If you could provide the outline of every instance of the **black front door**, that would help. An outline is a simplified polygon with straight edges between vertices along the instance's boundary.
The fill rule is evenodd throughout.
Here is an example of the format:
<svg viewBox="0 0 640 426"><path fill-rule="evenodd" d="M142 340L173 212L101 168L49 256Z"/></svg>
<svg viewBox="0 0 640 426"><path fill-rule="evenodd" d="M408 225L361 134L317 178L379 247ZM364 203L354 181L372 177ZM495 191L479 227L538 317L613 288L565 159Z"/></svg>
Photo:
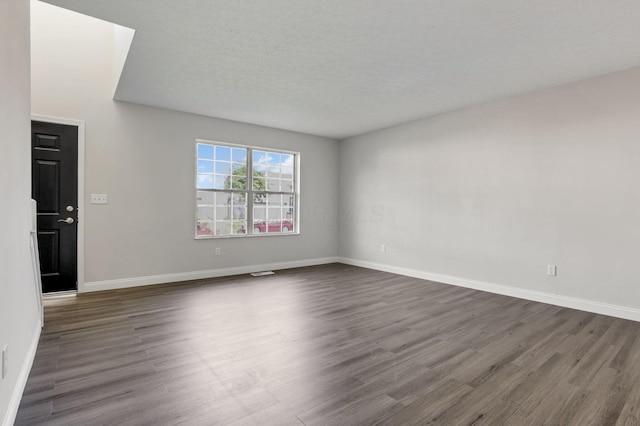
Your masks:
<svg viewBox="0 0 640 426"><path fill-rule="evenodd" d="M77 289L77 244L78 154L78 127L37 121L32 121L32 196L37 202L37 224L43 292L53 292Z"/></svg>

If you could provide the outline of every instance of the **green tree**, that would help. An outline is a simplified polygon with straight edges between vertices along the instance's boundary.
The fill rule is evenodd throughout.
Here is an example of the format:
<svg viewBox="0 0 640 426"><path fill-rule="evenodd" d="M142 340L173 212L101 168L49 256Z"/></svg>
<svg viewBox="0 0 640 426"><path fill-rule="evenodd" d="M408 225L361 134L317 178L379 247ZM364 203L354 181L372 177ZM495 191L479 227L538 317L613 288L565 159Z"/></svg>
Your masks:
<svg viewBox="0 0 640 426"><path fill-rule="evenodd" d="M225 189L230 189L236 191L244 191L248 190L247 185L247 166L243 166L233 170L233 175L225 177ZM253 191L265 191L267 187L265 173L263 172L254 171L253 175L252 184ZM266 203L266 194L254 194L254 203L261 204Z"/></svg>

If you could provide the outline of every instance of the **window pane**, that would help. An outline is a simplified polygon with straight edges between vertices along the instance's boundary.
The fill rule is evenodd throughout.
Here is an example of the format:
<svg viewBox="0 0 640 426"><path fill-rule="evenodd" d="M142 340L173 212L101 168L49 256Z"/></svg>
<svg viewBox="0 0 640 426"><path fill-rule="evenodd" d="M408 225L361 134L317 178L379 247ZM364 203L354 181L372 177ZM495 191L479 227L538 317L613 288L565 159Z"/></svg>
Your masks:
<svg viewBox="0 0 640 426"><path fill-rule="evenodd" d="M267 190L270 191L276 192L280 192L280 180L278 179L271 178L267 179Z"/></svg>
<svg viewBox="0 0 640 426"><path fill-rule="evenodd" d="M284 196L277 194L268 194L268 199L267 204L268 202L269 207L274 206L281 206L282 204L282 197Z"/></svg>
<svg viewBox="0 0 640 426"><path fill-rule="evenodd" d="M213 206L198 206L197 209L197 219L200 220L212 220L214 219L213 210Z"/></svg>
<svg viewBox="0 0 640 426"><path fill-rule="evenodd" d="M291 180L282 180L281 183L281 191L284 192L293 192L293 181Z"/></svg>
<svg viewBox="0 0 640 426"><path fill-rule="evenodd" d="M295 222L294 224L295 216L295 196L283 196L283 206L281 211L282 217L282 232L293 232L295 229Z"/></svg>
<svg viewBox="0 0 640 426"><path fill-rule="evenodd" d="M281 154L281 158L280 163L283 167L290 167L292 168L294 164L293 159L294 161L294 156L291 154Z"/></svg>
<svg viewBox="0 0 640 426"><path fill-rule="evenodd" d="M258 164L254 163L253 166L253 175L262 177L266 176L268 166L264 164Z"/></svg>
<svg viewBox="0 0 640 426"><path fill-rule="evenodd" d="M237 206L242 205L242 206L246 206L247 200L246 193L234 193L233 196L233 205Z"/></svg>
<svg viewBox="0 0 640 426"><path fill-rule="evenodd" d="M231 173L231 163L225 162L216 161L215 164L215 173L217 174L230 175Z"/></svg>
<svg viewBox="0 0 640 426"><path fill-rule="evenodd" d="M281 228L281 232L291 232L294 230L294 226L293 222L289 220L283 219Z"/></svg>
<svg viewBox="0 0 640 426"><path fill-rule="evenodd" d="M216 235L222 236L225 235L231 235L232 228L231 227L232 223L229 221L217 221L216 224Z"/></svg>
<svg viewBox="0 0 640 426"><path fill-rule="evenodd" d="M213 156L214 149L212 145L206 144L197 144L197 157L201 159L208 159L213 160L214 158L214 154Z"/></svg>
<svg viewBox="0 0 640 426"><path fill-rule="evenodd" d="M247 222L242 220L234 220L232 223L232 233L236 235L245 234L246 234L246 226Z"/></svg>
<svg viewBox="0 0 640 426"><path fill-rule="evenodd" d="M198 220L197 222L196 235L199 236L210 236L214 235L214 222L212 221L202 221Z"/></svg>
<svg viewBox="0 0 640 426"><path fill-rule="evenodd" d="M197 215L196 224L197 222L196 234L199 236L213 235L214 213L213 206L197 206Z"/></svg>
<svg viewBox="0 0 640 426"><path fill-rule="evenodd" d="M281 218L281 209L278 207L269 207L267 211L267 220L271 222L276 221L280 222Z"/></svg>
<svg viewBox="0 0 640 426"><path fill-rule="evenodd" d="M214 204L214 192L198 191L197 194L197 203L198 205L205 204L210 205Z"/></svg>
<svg viewBox="0 0 640 426"><path fill-rule="evenodd" d="M271 152L268 152L267 155L267 163L270 165L279 165L280 163L280 154Z"/></svg>
<svg viewBox="0 0 640 426"><path fill-rule="evenodd" d="M200 189L213 189L213 176L211 175L206 175L198 174L197 177L197 188Z"/></svg>
<svg viewBox="0 0 640 426"><path fill-rule="evenodd" d="M232 173L233 175L246 176L246 172L247 172L246 168L246 164L242 163L232 163Z"/></svg>
<svg viewBox="0 0 640 426"><path fill-rule="evenodd" d="M213 166L214 162L213 161L205 160L198 160L198 168L197 172L200 173L213 173Z"/></svg>
<svg viewBox="0 0 640 426"><path fill-rule="evenodd" d="M252 178L253 185L252 187L254 191L263 191L267 189L267 180L262 173L258 173L254 172L254 174Z"/></svg>
<svg viewBox="0 0 640 426"><path fill-rule="evenodd" d="M230 189L237 190L246 190L247 188L246 181L246 177L242 176L244 177L233 177L231 181L231 185Z"/></svg>
<svg viewBox="0 0 640 426"><path fill-rule="evenodd" d="M295 197L292 195L284 195L283 198L283 204L287 210L288 208L289 210L292 215L294 214L295 206Z"/></svg>
<svg viewBox="0 0 640 426"><path fill-rule="evenodd" d="M217 221L225 220L229 220L232 218L231 213L232 207L228 206L217 206L215 210L216 217L215 215L216 222Z"/></svg>
<svg viewBox="0 0 640 426"><path fill-rule="evenodd" d="M219 161L221 160L226 161L230 161L231 159L231 148L222 146L216 146L215 149L215 159Z"/></svg>
<svg viewBox="0 0 640 426"><path fill-rule="evenodd" d="M237 148L233 148L232 151L232 161L246 164L247 158L247 150L245 149Z"/></svg>
<svg viewBox="0 0 640 426"><path fill-rule="evenodd" d="M215 175L213 181L213 189L229 189L230 185L229 178L225 176L219 175Z"/></svg>
<svg viewBox="0 0 640 426"><path fill-rule="evenodd" d="M293 168L289 167L282 167L281 170L281 177L287 179L293 179Z"/></svg>
<svg viewBox="0 0 640 426"><path fill-rule="evenodd" d="M232 193L226 192L217 192L216 195L216 205L222 206L226 206L231 205L232 195Z"/></svg>
<svg viewBox="0 0 640 426"><path fill-rule="evenodd" d="M245 219L246 217L246 207L240 207L234 206L232 211L233 213L233 219Z"/></svg>
<svg viewBox="0 0 640 426"><path fill-rule="evenodd" d="M266 219L266 208L264 207L255 207L253 211L254 222L259 221L265 221Z"/></svg>
<svg viewBox="0 0 640 426"><path fill-rule="evenodd" d="M258 165L263 165L267 164L267 156L266 152L257 150L253 150L253 163L254 167Z"/></svg>
<svg viewBox="0 0 640 426"><path fill-rule="evenodd" d="M256 206L265 205L267 201L267 195L263 193L254 193L253 198L253 202Z"/></svg>

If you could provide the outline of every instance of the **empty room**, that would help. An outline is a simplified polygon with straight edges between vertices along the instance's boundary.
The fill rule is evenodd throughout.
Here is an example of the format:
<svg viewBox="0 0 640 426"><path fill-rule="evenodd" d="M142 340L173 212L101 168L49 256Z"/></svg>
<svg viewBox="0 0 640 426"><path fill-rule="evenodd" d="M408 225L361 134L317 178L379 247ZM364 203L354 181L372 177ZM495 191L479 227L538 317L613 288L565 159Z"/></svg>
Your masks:
<svg viewBox="0 0 640 426"><path fill-rule="evenodd" d="M168 1L0 0L0 123L4 161L0 170L0 201L4 212L0 227L0 421L2 425L637 425L640 421L640 278L636 268L640 251L640 58L639 2L515 1Z"/></svg>

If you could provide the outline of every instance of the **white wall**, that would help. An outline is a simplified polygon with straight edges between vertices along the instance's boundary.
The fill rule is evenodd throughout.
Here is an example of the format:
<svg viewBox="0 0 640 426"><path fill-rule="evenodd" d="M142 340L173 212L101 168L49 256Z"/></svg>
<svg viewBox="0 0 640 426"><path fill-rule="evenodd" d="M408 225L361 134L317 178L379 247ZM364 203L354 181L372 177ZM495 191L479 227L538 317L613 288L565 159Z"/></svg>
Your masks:
<svg viewBox="0 0 640 426"><path fill-rule="evenodd" d="M544 295L587 302L588 307L628 308L634 318L640 319L640 301L633 264L638 251L640 195L635 186L640 177L640 130L636 123L640 110L640 70L635 69L399 126L346 140L339 145L335 141L272 129L113 101L115 46L114 26L36 2L33 12L33 113L86 120L86 198L91 193L109 193L108 206L86 205L86 279L91 283L127 284L126 279L166 274L167 279L188 275L191 271L231 271L252 265L330 258L339 253L346 261L484 287L526 297ZM302 236L193 241L193 159L195 138L202 138L301 151L302 155ZM337 233L333 219L338 195L338 162L340 177L340 225ZM546 264L558 264L558 277L545 276ZM214 257L214 247L221 247L223 256ZM388 246L385 253L380 252L380 243Z"/></svg>
<svg viewBox="0 0 640 426"><path fill-rule="evenodd" d="M336 141L307 135L120 102L112 101L115 79L114 62L118 60L114 25L35 1L32 10L32 110L34 114L84 120L86 124L86 143L85 268L88 285L132 278L133 281L111 283L116 286L144 282L135 278L169 274L166 279L194 276L188 274L194 271L223 270L284 262L304 264L310 260L331 258L337 255L337 229L332 219L337 209L338 191L338 146ZM194 156L196 138L300 151L301 155L301 236L194 240ZM106 193L109 197L109 205L88 205L90 193ZM221 247L222 256L214 256L215 247Z"/></svg>
<svg viewBox="0 0 640 426"><path fill-rule="evenodd" d="M0 222L0 350L7 344L9 353L8 376L0 382L0 424L12 424L33 358L35 347L39 334L39 322L38 305L33 277L30 249L31 199L30 170L30 117L29 0L2 0L0 4L0 80L0 146L2 150L2 164L0 168L0 204L3 210Z"/></svg>
<svg viewBox="0 0 640 426"><path fill-rule="evenodd" d="M580 307L573 298L594 302L586 308L626 316L624 307L632 308L627 316L640 320L640 290L637 265L640 246L640 69L634 69L407 124L345 140L341 143L340 255L350 262L463 284L523 296L560 295L545 300ZM546 264L558 264L557 277L546 276ZM380 244L387 244L387 253L381 253Z"/></svg>

